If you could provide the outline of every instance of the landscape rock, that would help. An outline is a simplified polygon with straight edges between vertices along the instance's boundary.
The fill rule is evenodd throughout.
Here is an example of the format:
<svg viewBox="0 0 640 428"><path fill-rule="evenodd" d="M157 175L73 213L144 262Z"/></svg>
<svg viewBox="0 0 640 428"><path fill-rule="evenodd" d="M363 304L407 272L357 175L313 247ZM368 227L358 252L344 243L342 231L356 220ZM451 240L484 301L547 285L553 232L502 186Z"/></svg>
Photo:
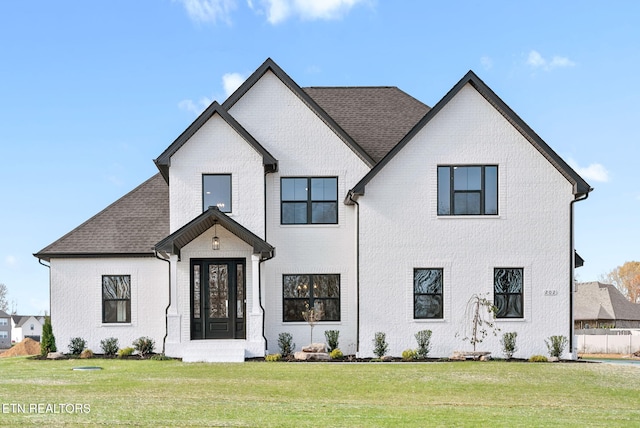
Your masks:
<svg viewBox="0 0 640 428"><path fill-rule="evenodd" d="M306 345L308 346L302 348L302 352L313 353L326 353L327 351L327 345L324 343L313 343L309 345Z"/></svg>
<svg viewBox="0 0 640 428"><path fill-rule="evenodd" d="M58 360L58 359L62 359L64 358L64 354L60 352L51 352L47 354L47 359Z"/></svg>
<svg viewBox="0 0 640 428"><path fill-rule="evenodd" d="M294 353L294 359L302 361L329 361L330 357L328 353L324 352L306 352L303 351Z"/></svg>

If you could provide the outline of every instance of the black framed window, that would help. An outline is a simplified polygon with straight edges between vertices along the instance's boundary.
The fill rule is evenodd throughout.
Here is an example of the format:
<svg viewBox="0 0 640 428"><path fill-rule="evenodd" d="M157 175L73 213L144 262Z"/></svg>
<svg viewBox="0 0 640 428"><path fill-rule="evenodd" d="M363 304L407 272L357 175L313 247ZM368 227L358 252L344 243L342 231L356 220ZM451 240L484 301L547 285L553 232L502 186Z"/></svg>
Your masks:
<svg viewBox="0 0 640 428"><path fill-rule="evenodd" d="M486 165L484 166L438 166L438 215L498 215L498 165Z"/></svg>
<svg viewBox="0 0 640 428"><path fill-rule="evenodd" d="M494 268L494 304L497 309L496 318L524 318L523 300L524 282L524 268Z"/></svg>
<svg viewBox="0 0 640 428"><path fill-rule="evenodd" d="M130 275L102 275L102 296L103 310L102 323L131 323L131 279Z"/></svg>
<svg viewBox="0 0 640 428"><path fill-rule="evenodd" d="M320 321L340 321L340 274L285 274L283 277L283 322L297 322L304 321L302 313L308 308L316 308L323 311L323 316Z"/></svg>
<svg viewBox="0 0 640 428"><path fill-rule="evenodd" d="M443 319L443 268L414 268L414 319Z"/></svg>
<svg viewBox="0 0 640 428"><path fill-rule="evenodd" d="M227 213L232 212L231 183L231 174L204 174L202 187L203 191L203 211L205 211L211 206L216 206L223 212Z"/></svg>
<svg viewBox="0 0 640 428"><path fill-rule="evenodd" d="M281 178L281 224L338 224L337 184L337 177L293 177L291 178Z"/></svg>

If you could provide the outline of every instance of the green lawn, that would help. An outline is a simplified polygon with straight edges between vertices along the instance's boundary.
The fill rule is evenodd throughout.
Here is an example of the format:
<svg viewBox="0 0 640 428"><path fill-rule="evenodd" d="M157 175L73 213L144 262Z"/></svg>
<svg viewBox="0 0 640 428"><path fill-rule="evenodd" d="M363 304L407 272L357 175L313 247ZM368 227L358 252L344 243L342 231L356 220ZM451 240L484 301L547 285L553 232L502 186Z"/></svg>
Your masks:
<svg viewBox="0 0 640 428"><path fill-rule="evenodd" d="M640 426L640 367L590 363L457 362L447 363L276 363L252 362L241 364L188 364L177 361L87 360L37 361L20 357L0 359L0 426L68 426L85 425L182 426L314 427L483 426ZM100 365L101 371L72 371L73 366Z"/></svg>

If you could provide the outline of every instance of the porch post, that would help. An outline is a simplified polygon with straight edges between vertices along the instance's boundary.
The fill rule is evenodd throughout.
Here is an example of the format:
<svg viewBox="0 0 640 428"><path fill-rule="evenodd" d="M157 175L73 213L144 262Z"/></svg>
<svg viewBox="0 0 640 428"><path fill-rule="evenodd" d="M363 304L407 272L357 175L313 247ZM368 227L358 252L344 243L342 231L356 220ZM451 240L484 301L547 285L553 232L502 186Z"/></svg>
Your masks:
<svg viewBox="0 0 640 428"><path fill-rule="evenodd" d="M260 291L259 287L260 281L260 265L260 255L252 254L252 310L252 314L261 314L260 305Z"/></svg>

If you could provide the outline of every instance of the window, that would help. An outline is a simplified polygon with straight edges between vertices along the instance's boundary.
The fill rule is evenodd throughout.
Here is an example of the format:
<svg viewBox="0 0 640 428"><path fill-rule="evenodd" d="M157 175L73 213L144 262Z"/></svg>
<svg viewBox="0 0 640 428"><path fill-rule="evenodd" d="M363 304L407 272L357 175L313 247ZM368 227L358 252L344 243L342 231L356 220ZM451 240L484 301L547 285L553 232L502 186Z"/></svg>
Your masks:
<svg viewBox="0 0 640 428"><path fill-rule="evenodd" d="M205 211L211 206L216 206L223 212L228 213L232 212L231 195L231 174L205 174L203 177L203 211Z"/></svg>
<svg viewBox="0 0 640 428"><path fill-rule="evenodd" d="M9 336L7 331L0 331L0 339L8 339Z"/></svg>
<svg viewBox="0 0 640 428"><path fill-rule="evenodd" d="M30 329L32 332L35 328L34 324L30 324Z"/></svg>
<svg viewBox="0 0 640 428"><path fill-rule="evenodd" d="M131 322L131 279L129 275L103 275L102 280L103 312L103 323L127 323Z"/></svg>
<svg viewBox="0 0 640 428"><path fill-rule="evenodd" d="M416 268L414 271L414 319L443 319L443 270L440 268Z"/></svg>
<svg viewBox="0 0 640 428"><path fill-rule="evenodd" d="M281 178L281 224L338 224L337 177L326 177L304 178Z"/></svg>
<svg viewBox="0 0 640 428"><path fill-rule="evenodd" d="M283 321L289 322L305 321L302 314L308 307L322 310L324 314L320 321L340 321L340 274L297 274L295 275L283 275Z"/></svg>
<svg viewBox="0 0 640 428"><path fill-rule="evenodd" d="M438 215L498 215L498 210L498 166L438 166Z"/></svg>
<svg viewBox="0 0 640 428"><path fill-rule="evenodd" d="M497 308L496 318L523 318L523 268L494 268L494 304Z"/></svg>
<svg viewBox="0 0 640 428"><path fill-rule="evenodd" d="M8 318L0 318L0 326L4 326L8 325Z"/></svg>

